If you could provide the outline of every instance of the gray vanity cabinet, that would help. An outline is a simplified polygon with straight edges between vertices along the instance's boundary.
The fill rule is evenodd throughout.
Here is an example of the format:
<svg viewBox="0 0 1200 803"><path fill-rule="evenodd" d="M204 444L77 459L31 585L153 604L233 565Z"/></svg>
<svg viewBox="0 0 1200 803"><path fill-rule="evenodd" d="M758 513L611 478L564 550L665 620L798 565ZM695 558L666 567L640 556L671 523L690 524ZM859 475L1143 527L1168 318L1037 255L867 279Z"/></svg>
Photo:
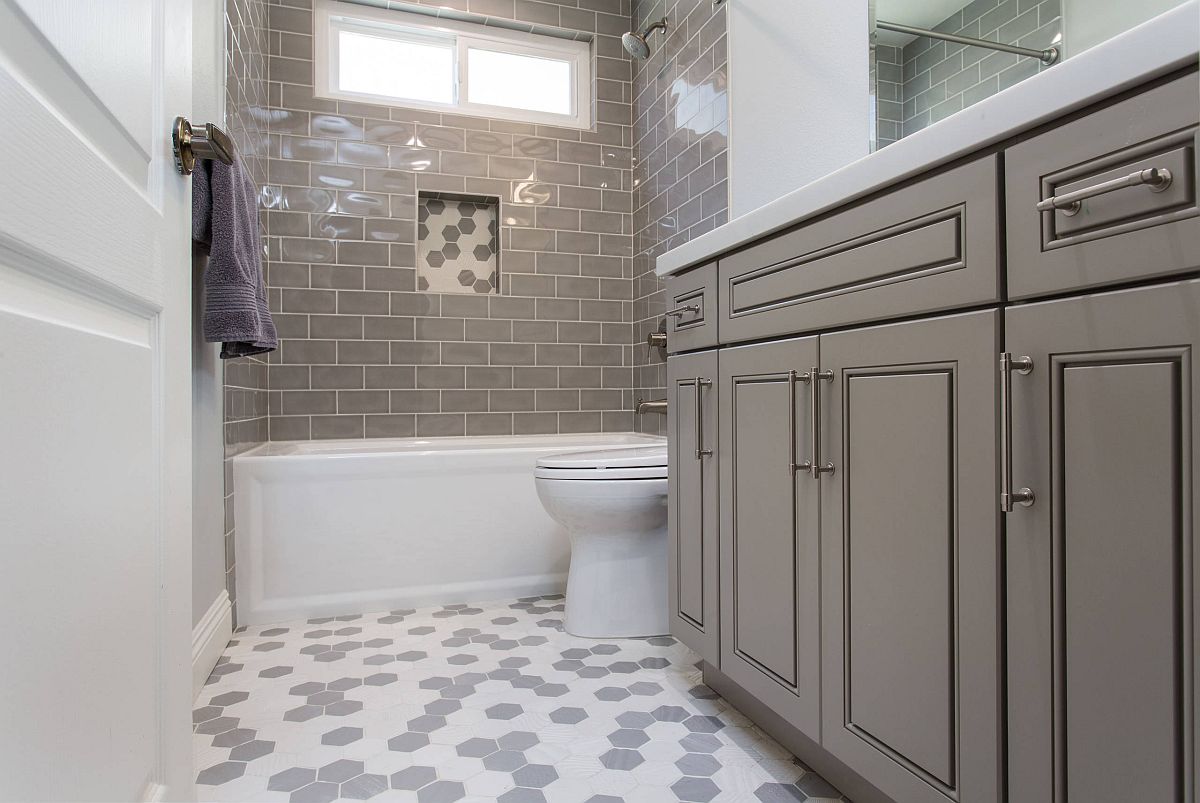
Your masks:
<svg viewBox="0 0 1200 803"><path fill-rule="evenodd" d="M712 665L719 664L719 633L718 518L719 498L716 448L718 427L717 350L670 356L667 363L669 471L668 481L669 495L669 605L671 633Z"/></svg>
<svg viewBox="0 0 1200 803"><path fill-rule="evenodd" d="M1033 803L1101 803L1196 800L1199 761L1196 694L1200 669L1195 632L1200 615L1195 582L1200 567L1196 515L1200 497L1200 458L1195 439L1200 427L1200 376L1196 367L1200 342L1200 280L1014 307L1006 311L1006 348L1015 358L1030 357L1031 371L1011 374L1012 485L1034 491L1033 506L1017 506L1007 516L1008 748L1010 800Z"/></svg>
<svg viewBox="0 0 1200 803"><path fill-rule="evenodd" d="M725 349L720 352L719 389L720 435L717 447L721 490L720 568L721 580L721 671L815 741L820 725L820 664L819 525L817 484L803 477L795 466L807 452L808 393L799 377L818 365L818 338L812 337Z"/></svg>
<svg viewBox="0 0 1200 803"><path fill-rule="evenodd" d="M999 346L999 312L983 312L821 335L821 368L833 375L820 385L821 460L831 467L820 479L823 646L823 747L898 802L943 803L947 798L972 803L995 803L1001 799L1001 551L1000 516L995 502L997 353ZM813 488L819 482L805 476L799 482Z"/></svg>

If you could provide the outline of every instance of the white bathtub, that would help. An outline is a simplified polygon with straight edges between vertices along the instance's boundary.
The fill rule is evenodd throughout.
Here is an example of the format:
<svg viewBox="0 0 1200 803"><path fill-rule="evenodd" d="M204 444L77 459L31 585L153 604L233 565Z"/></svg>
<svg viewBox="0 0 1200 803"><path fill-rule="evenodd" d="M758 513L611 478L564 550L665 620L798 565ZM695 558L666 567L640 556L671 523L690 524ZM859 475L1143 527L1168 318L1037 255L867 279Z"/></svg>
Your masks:
<svg viewBox="0 0 1200 803"><path fill-rule="evenodd" d="M238 624L255 625L285 620L442 603L488 600L557 592L564 587L569 554L568 536L542 511L532 474L536 459L553 453L662 443L662 438L628 433L572 435L385 439L269 443L234 458Z"/></svg>

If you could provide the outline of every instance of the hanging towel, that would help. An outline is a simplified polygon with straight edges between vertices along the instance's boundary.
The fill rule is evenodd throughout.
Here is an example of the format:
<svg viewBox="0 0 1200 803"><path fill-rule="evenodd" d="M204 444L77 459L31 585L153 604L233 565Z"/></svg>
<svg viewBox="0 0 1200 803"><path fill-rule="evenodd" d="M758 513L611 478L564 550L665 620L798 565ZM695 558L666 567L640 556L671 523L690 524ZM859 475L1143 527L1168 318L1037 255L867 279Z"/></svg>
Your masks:
<svg viewBox="0 0 1200 803"><path fill-rule="evenodd" d="M240 161L236 159L231 166L215 160L197 160L192 183L192 238L210 255L204 276L203 335L206 342L222 342L220 357L226 359L272 351L278 346L276 330L268 306L262 267L262 254L258 218L257 190Z"/></svg>

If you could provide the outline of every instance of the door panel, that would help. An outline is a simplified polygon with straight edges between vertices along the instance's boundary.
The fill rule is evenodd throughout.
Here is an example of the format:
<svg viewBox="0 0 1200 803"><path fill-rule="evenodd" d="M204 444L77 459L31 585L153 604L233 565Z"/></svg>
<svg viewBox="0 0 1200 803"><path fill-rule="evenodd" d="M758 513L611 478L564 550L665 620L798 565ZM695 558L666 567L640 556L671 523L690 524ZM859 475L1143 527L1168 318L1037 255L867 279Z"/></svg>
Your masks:
<svg viewBox="0 0 1200 803"><path fill-rule="evenodd" d="M999 536L993 496L995 444L994 394L998 315L993 311L821 336L822 369L834 372L822 433L834 471L821 479L821 541L823 565L823 738L826 748L893 798L908 801L998 801L1000 793L999 734Z"/></svg>
<svg viewBox="0 0 1200 803"><path fill-rule="evenodd" d="M121 4L0 0L0 105L8 122L0 130L0 400L0 604L9 619L7 637L21 657L6 662L0 706L0 796L7 800L96 800L189 799L193 796L190 725L190 526L191 277L189 180L174 172L168 134L173 115L190 112L190 1L132 0Z"/></svg>
<svg viewBox="0 0 1200 803"><path fill-rule="evenodd" d="M715 455L718 416L716 387L718 358L716 350L668 358L667 364L669 455L669 590L672 634L715 666L719 664L718 513L717 464ZM697 449L714 453L697 455ZM696 427L699 412L701 428Z"/></svg>
<svg viewBox="0 0 1200 803"><path fill-rule="evenodd" d="M720 397L721 541L722 671L814 739L819 735L819 562L816 482L802 472L791 473L789 465L806 457L807 389L788 373L805 374L818 360L816 337L722 350L720 357Z"/></svg>
<svg viewBox="0 0 1200 803"><path fill-rule="evenodd" d="M1200 281L1018 307L1006 312L1006 350L1033 358L1033 372L1013 377L1013 452L1015 484L1034 488L1036 503L1008 514L1008 575L1010 786L1014 800L1103 803L1131 800L1192 801L1196 792L1195 617L1194 559L1196 483L1194 474L1197 382L1192 357L1200 340Z"/></svg>
<svg viewBox="0 0 1200 803"><path fill-rule="evenodd" d="M953 378L950 368L928 368L848 377L845 384L846 484L852 491L843 541L853 581L847 590L847 705L850 722L895 753L905 757L949 786L954 782L953 730L954 710L953 650L955 645L953 598ZM905 464L922 468L918 471L896 471ZM905 693L896 694L897 683Z"/></svg>

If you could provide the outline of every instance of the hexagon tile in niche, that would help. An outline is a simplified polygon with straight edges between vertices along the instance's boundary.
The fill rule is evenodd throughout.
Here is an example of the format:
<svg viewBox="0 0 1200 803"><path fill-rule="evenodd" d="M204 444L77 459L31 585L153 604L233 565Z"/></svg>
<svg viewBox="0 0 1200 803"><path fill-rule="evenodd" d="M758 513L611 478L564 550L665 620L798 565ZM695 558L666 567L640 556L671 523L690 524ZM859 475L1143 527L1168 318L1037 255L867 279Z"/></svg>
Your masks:
<svg viewBox="0 0 1200 803"><path fill-rule="evenodd" d="M563 633L561 595L474 606L454 605L252 627L238 633L202 690L193 713L197 798L202 801L280 801L314 803L342 800L404 801L408 803L727 803L841 802L838 791L784 750L701 682L697 656L670 637L593 641Z"/></svg>
<svg viewBox="0 0 1200 803"><path fill-rule="evenodd" d="M422 193L419 200L417 233L418 249L418 290L447 293L496 293L499 287L498 258L499 247L498 226L498 199L473 196L457 196Z"/></svg>

